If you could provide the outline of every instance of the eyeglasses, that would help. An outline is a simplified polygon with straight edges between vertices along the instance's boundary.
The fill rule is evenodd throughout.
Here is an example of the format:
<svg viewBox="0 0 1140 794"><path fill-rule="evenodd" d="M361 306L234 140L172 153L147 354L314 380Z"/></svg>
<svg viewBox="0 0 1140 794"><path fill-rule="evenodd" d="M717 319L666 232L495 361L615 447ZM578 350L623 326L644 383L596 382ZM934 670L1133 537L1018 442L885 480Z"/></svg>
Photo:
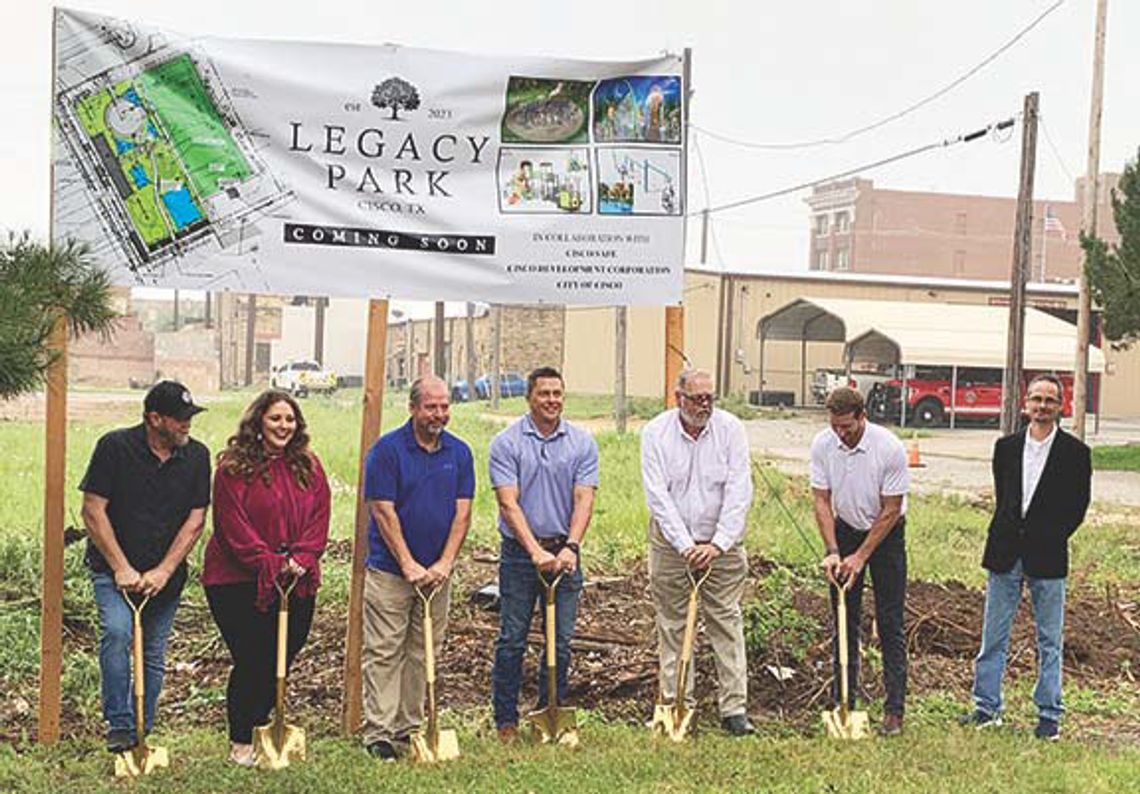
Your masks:
<svg viewBox="0 0 1140 794"><path fill-rule="evenodd" d="M705 407L710 407L716 402L716 396L712 394L690 394L678 391L678 395L693 403Z"/></svg>

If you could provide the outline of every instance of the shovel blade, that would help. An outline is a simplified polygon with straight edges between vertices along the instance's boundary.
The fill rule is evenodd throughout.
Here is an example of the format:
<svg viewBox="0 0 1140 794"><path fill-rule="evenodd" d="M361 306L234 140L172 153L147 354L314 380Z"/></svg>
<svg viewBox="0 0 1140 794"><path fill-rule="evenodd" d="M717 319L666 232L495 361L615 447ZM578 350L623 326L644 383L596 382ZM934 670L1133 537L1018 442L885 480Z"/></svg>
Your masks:
<svg viewBox="0 0 1140 794"><path fill-rule="evenodd" d="M577 747L579 743L577 728L576 708L551 706L546 708L532 712L527 716L527 721L531 725L536 739L542 743L555 743L570 747Z"/></svg>
<svg viewBox="0 0 1140 794"><path fill-rule="evenodd" d="M676 742L683 741L689 732L694 714L694 710L690 708L682 701L678 701L672 704L656 704L651 728L656 732Z"/></svg>
<svg viewBox="0 0 1140 794"><path fill-rule="evenodd" d="M160 768L169 768L169 755L166 747L147 747L144 743L131 750L118 754L115 759L115 778L122 778L127 777L132 778L147 775Z"/></svg>
<svg viewBox="0 0 1140 794"><path fill-rule="evenodd" d="M868 715L865 711L847 711L845 715L840 708L821 713L822 719L826 733L831 738L850 740L857 740L866 738L871 735Z"/></svg>
<svg viewBox="0 0 1140 794"><path fill-rule="evenodd" d="M255 762L258 768L274 770L286 768L293 762L303 762L306 758L306 739L304 730L294 725L285 725L282 732L282 741L279 746L275 739L275 728L272 724L255 727L253 736Z"/></svg>
<svg viewBox="0 0 1140 794"><path fill-rule="evenodd" d="M438 730L438 739L434 748L427 734L420 732L413 735L411 739L411 752L412 760L416 763L433 763L453 760L460 757L457 735L455 731L450 729Z"/></svg>

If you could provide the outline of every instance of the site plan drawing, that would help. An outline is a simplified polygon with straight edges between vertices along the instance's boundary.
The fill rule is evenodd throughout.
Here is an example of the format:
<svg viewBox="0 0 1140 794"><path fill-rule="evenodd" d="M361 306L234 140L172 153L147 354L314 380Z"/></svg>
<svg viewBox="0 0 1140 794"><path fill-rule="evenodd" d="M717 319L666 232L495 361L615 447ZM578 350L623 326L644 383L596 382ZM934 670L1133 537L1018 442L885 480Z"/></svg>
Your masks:
<svg viewBox="0 0 1140 794"><path fill-rule="evenodd" d="M126 264L140 285L160 281L175 267L183 276L194 275L197 251L210 256L224 251L256 265L258 219L290 199L290 191L269 172L258 153L258 137L242 127L226 88L207 59L158 35L141 35L128 25L92 30L57 30L56 131L57 231L88 241L102 258ZM207 288L218 276L207 268L196 273Z"/></svg>

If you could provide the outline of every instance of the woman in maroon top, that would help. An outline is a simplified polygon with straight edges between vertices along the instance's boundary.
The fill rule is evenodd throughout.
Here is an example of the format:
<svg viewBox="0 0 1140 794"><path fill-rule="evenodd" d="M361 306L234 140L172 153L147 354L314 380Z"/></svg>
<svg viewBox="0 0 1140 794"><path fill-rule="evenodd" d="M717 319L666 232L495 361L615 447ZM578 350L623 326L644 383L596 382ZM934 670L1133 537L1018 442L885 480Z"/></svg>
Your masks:
<svg viewBox="0 0 1140 794"><path fill-rule="evenodd" d="M253 764L252 727L266 723L275 699L276 611L279 596L273 583L297 579L290 598L287 658L289 665L306 640L312 620L320 575L319 561L327 545L330 511L330 491L322 466L310 447L301 408L289 394L271 389L260 395L245 411L237 432L219 455L214 484L213 518L214 532L206 547L202 580L211 610L234 661L227 687L227 712L231 747L230 760L245 767Z"/></svg>

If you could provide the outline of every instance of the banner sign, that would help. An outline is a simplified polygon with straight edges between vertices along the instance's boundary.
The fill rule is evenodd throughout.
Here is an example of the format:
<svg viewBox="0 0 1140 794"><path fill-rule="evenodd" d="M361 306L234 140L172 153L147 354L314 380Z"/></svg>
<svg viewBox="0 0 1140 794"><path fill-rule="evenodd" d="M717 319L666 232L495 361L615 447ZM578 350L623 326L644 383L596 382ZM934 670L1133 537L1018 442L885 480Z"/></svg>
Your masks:
<svg viewBox="0 0 1140 794"><path fill-rule="evenodd" d="M686 160L681 57L675 55L637 62L592 62L533 57L489 57L395 46L336 45L187 36L77 11L57 10L55 20L55 149L53 238L86 240L117 282L134 285L266 293L583 304L679 303L682 291Z"/></svg>

